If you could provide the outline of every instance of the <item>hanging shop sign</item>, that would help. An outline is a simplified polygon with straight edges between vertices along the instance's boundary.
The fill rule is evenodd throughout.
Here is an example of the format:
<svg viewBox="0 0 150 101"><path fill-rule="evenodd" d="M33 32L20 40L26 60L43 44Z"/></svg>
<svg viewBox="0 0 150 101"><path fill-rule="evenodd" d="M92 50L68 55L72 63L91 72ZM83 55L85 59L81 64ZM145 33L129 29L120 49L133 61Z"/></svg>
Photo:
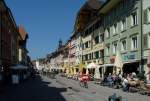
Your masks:
<svg viewBox="0 0 150 101"><path fill-rule="evenodd" d="M110 58L110 63L112 63L112 65L115 61L115 57L114 56Z"/></svg>

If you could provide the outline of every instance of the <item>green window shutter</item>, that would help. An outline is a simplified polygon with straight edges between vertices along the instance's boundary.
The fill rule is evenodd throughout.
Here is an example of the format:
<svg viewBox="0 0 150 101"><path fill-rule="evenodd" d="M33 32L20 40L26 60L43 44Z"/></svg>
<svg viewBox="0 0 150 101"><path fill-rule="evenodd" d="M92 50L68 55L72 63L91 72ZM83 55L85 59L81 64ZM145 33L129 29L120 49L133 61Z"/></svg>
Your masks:
<svg viewBox="0 0 150 101"><path fill-rule="evenodd" d="M144 34L144 48L148 48L148 34Z"/></svg>
<svg viewBox="0 0 150 101"><path fill-rule="evenodd" d="M144 23L146 24L148 21L148 9L144 10Z"/></svg>

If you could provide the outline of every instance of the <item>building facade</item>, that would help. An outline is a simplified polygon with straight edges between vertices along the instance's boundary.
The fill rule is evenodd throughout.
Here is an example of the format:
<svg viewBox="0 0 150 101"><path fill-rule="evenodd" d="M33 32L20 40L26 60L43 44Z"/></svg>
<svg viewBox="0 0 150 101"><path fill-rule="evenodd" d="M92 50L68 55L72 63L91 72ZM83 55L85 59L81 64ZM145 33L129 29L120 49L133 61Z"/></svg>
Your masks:
<svg viewBox="0 0 150 101"><path fill-rule="evenodd" d="M27 65L28 63L27 64L27 59L28 55L26 54L28 54L27 45L28 34L25 30L23 26L19 26L18 28L20 36L17 38L19 38L19 42L18 53L18 57L19 55L18 60L19 65L20 64Z"/></svg>
<svg viewBox="0 0 150 101"><path fill-rule="evenodd" d="M121 55L123 57L121 57L124 64L123 69L122 71L125 73L129 73L134 72L138 73L140 72L141 56L141 50L142 52L141 45L141 5L139 1L135 0L110 0L105 3L100 10L99 13L102 14L102 21L104 28L104 33L105 39L104 37L105 43L105 50L104 48L105 59L104 63L107 64L114 64L116 56L118 50Z"/></svg>
<svg viewBox="0 0 150 101"><path fill-rule="evenodd" d="M78 66L79 66L79 65L82 61L82 46L81 37L80 33L79 33L75 35L76 38L75 49L76 47L75 52L75 56L76 60L75 65Z"/></svg>
<svg viewBox="0 0 150 101"><path fill-rule="evenodd" d="M0 72L4 72L3 75L4 81L9 82L10 82L10 77L11 73L10 70L10 66L18 64L17 63L17 38L19 34L18 32L16 23L14 19L11 11L7 6L4 1L5 0L1 0L0 3Z"/></svg>
<svg viewBox="0 0 150 101"><path fill-rule="evenodd" d="M143 53L144 51L143 55L144 57L143 58L145 59L144 66L145 75L147 78L147 80L150 80L150 67L148 66L149 62L148 64L149 60L148 59L150 55L150 2L147 0L143 0L143 7L142 5L143 9L143 50L144 48Z"/></svg>

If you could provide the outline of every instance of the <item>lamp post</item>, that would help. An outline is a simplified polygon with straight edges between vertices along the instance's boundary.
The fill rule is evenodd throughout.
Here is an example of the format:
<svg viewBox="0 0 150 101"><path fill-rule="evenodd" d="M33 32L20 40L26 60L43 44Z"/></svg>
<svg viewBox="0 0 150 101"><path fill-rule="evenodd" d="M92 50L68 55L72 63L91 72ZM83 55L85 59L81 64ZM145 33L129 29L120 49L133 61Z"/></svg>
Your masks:
<svg viewBox="0 0 150 101"><path fill-rule="evenodd" d="M141 20L140 23L141 28L140 32L141 30L141 51L140 49L141 53L141 57L140 55L141 59L140 62L141 60L140 65L140 73L143 73L144 69L144 65L143 54L143 0L140 0L140 8L141 14L140 12L141 16Z"/></svg>

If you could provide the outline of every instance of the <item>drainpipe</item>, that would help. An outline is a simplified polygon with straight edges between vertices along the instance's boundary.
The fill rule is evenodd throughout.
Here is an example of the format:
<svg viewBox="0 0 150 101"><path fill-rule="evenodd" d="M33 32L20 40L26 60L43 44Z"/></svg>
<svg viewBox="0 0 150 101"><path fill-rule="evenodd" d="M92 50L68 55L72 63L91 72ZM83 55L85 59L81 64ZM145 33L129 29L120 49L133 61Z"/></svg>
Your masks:
<svg viewBox="0 0 150 101"><path fill-rule="evenodd" d="M141 30L141 59L140 66L141 64L140 68L140 72L141 74L144 70L144 65L143 52L143 0L140 0L140 4L141 14L140 12L141 16L141 24L140 22Z"/></svg>
<svg viewBox="0 0 150 101"><path fill-rule="evenodd" d="M0 38L0 45L1 51L0 56L1 64L2 66L2 11L0 14L1 17L0 18L1 22L0 20L1 24L0 22L1 26L1 32L0 35L1 33Z"/></svg>

